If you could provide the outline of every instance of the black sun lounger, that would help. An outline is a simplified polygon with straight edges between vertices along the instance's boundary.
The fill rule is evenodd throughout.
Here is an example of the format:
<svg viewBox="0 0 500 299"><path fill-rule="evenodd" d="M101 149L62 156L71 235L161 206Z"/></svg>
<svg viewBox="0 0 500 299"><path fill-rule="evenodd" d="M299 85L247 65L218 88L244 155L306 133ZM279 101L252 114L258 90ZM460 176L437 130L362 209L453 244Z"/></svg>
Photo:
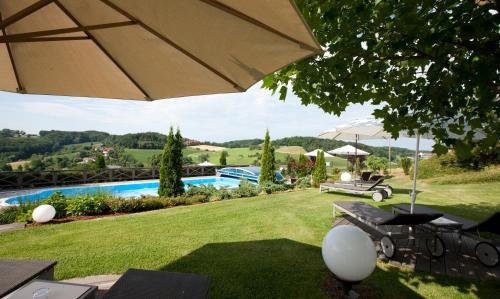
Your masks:
<svg viewBox="0 0 500 299"><path fill-rule="evenodd" d="M377 202L383 201L385 198L389 197L389 191L385 190L385 188L391 188L387 186L381 186L381 184L385 179L381 178L376 181L368 184L363 184L343 183L321 183L319 192L328 191L335 191L359 195L371 195L372 199ZM392 187L390 192L392 195Z"/></svg>
<svg viewBox="0 0 500 299"><path fill-rule="evenodd" d="M496 244L491 240L481 238L481 233L490 233L500 235L500 212L496 212L481 222L477 222L447 213L443 213L443 218L460 224L461 228L460 233L475 239L479 239L474 249L474 253L477 259L484 265L488 267L497 267L500 263L500 253L498 244ZM414 212L421 213L421 212L430 213L441 213L441 212L423 205L414 205ZM401 213L410 213L410 204L398 204L393 206L393 211Z"/></svg>
<svg viewBox="0 0 500 299"><path fill-rule="evenodd" d="M435 233L416 229L417 226L422 225L439 218L443 215L439 213L429 214L394 214L373 206L357 201L339 201L333 203L333 214L335 218L336 209L349 215L380 232L383 236L380 240L382 251L387 258L392 258L396 251L396 244L393 239L425 239L427 248L432 256L437 257L441 257L446 251L444 243L439 236ZM389 230L389 226L393 228L399 228L399 230Z"/></svg>

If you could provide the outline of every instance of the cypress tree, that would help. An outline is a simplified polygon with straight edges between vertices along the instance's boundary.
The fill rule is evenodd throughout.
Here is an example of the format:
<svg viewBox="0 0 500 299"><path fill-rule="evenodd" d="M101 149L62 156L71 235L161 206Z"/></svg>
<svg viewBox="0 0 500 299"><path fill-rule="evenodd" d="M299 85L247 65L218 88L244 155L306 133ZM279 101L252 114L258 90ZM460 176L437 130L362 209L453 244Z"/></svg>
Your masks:
<svg viewBox="0 0 500 299"><path fill-rule="evenodd" d="M103 155L101 154L100 153L97 157L95 164L96 162L96 168L98 169L102 169L106 168L105 161L105 159Z"/></svg>
<svg viewBox="0 0 500 299"><path fill-rule="evenodd" d="M183 138L180 132L180 128L177 128L177 130L175 138L175 148L174 152L175 166L175 192L174 196L179 196L183 194L184 194L184 184L182 180L183 170L183 156L182 152L183 144Z"/></svg>
<svg viewBox="0 0 500 299"><path fill-rule="evenodd" d="M271 182L275 182L275 149L270 140L269 144L268 153L268 162L269 164L267 169L268 173L268 177L269 177Z"/></svg>
<svg viewBox="0 0 500 299"><path fill-rule="evenodd" d="M272 145L270 139L269 132L267 129L266 133L263 146L262 147L262 153L260 166L261 170L259 178L259 184L263 184L266 182L273 181L274 173L273 169L274 167L275 166L271 167L271 162L272 164L274 159L275 158L271 157L271 149Z"/></svg>
<svg viewBox="0 0 500 299"><path fill-rule="evenodd" d="M222 151L220 157L219 161L221 166L223 166L227 165L227 158L226 160L228 153L226 151Z"/></svg>
<svg viewBox="0 0 500 299"><path fill-rule="evenodd" d="M183 183L181 179L182 177L182 137L179 130L175 136L171 126L161 158L160 175L160 180L158 192L159 196L163 196L168 197L182 195L184 192Z"/></svg>
<svg viewBox="0 0 500 299"><path fill-rule="evenodd" d="M321 183L325 181L327 177L326 172L326 164L323 151L318 151L318 155L317 155L314 169L313 180L313 185L317 187Z"/></svg>

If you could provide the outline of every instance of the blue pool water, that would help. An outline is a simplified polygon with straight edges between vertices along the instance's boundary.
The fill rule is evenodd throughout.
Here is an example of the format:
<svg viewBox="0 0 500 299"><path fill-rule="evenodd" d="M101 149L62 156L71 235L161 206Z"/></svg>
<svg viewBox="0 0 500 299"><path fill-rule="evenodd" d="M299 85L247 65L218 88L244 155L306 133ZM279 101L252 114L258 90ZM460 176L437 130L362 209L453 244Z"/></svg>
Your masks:
<svg viewBox="0 0 500 299"><path fill-rule="evenodd" d="M83 194L93 194L99 192L104 192L113 194L114 196L118 196L126 198L131 197L137 197L143 195L157 195L159 183L158 179L153 181L129 183L117 183L88 186L50 188L41 190L32 194L7 198L4 202L8 204L15 204L22 200L22 202L43 200L58 191L67 196L73 196ZM217 188L225 187L226 188L235 188L239 186L240 180L231 178L219 177L207 177L203 178L185 178L181 180L185 183L185 188L188 189L190 185L196 186L207 185L212 185Z"/></svg>

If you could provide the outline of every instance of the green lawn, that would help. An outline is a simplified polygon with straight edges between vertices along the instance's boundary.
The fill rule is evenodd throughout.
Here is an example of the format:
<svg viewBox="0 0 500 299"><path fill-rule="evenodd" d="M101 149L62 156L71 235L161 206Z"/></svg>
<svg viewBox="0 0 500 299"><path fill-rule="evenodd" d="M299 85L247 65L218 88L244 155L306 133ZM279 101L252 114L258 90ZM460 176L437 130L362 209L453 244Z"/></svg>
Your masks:
<svg viewBox="0 0 500 299"><path fill-rule="evenodd" d="M253 164L256 159L257 159L256 154L260 152L260 150L251 150L248 148L227 148L226 151L228 152L227 163L229 165L246 165ZM208 151L191 148L185 148L183 151L183 155L187 157L191 157L194 163L201 163L200 155L209 154L208 161L215 164L219 164L220 152ZM148 167L150 159L153 154L158 154L162 152L161 150L133 149L126 149L126 152L133 155L138 160ZM281 163L285 163L287 154L289 154L297 160L299 151L296 147L284 147L281 152L276 152L276 158ZM345 168L346 162L347 160L337 157L327 159L327 161L333 161L333 167L341 168Z"/></svg>
<svg viewBox="0 0 500 299"><path fill-rule="evenodd" d="M210 296L214 298L326 298L324 286L329 284L332 279L321 258L321 242L332 223L331 207L334 200L362 200L373 203L369 198L354 197L330 193L319 194L317 190L287 193L162 210L131 215L45 226L7 233L0 234L0 258L47 259L57 260L56 275L57 279L109 273L122 273L130 267L170 271L202 273L212 276ZM375 272L364 284L374 298L494 298L500 291L500 283L474 281L402 270L380 263ZM496 194L500 187L498 183L462 185L439 185L420 184L418 202L436 206L448 211L475 219L479 219L500 206L500 200ZM408 201L409 178L398 178L391 181L396 188L394 197L379 205L388 209L390 204Z"/></svg>
<svg viewBox="0 0 500 299"><path fill-rule="evenodd" d="M126 150L125 148L125 153L130 154L138 161L142 163L146 166L150 166L150 160L152 156L156 154L157 155L162 153L162 150L156 149L131 149L127 148Z"/></svg>

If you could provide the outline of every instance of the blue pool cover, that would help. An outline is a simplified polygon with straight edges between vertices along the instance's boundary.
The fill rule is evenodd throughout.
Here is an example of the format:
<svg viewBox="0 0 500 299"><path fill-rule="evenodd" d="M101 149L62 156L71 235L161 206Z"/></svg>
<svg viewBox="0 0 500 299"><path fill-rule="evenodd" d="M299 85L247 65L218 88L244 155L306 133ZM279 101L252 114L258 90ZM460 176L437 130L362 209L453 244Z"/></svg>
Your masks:
<svg viewBox="0 0 500 299"><path fill-rule="evenodd" d="M233 178L244 179L249 180L257 183L261 172L260 167L254 166L250 166L248 167L228 167L217 170L217 175L223 177L228 177ZM282 181L285 179L280 172L276 171L275 173L275 177L277 181Z"/></svg>

